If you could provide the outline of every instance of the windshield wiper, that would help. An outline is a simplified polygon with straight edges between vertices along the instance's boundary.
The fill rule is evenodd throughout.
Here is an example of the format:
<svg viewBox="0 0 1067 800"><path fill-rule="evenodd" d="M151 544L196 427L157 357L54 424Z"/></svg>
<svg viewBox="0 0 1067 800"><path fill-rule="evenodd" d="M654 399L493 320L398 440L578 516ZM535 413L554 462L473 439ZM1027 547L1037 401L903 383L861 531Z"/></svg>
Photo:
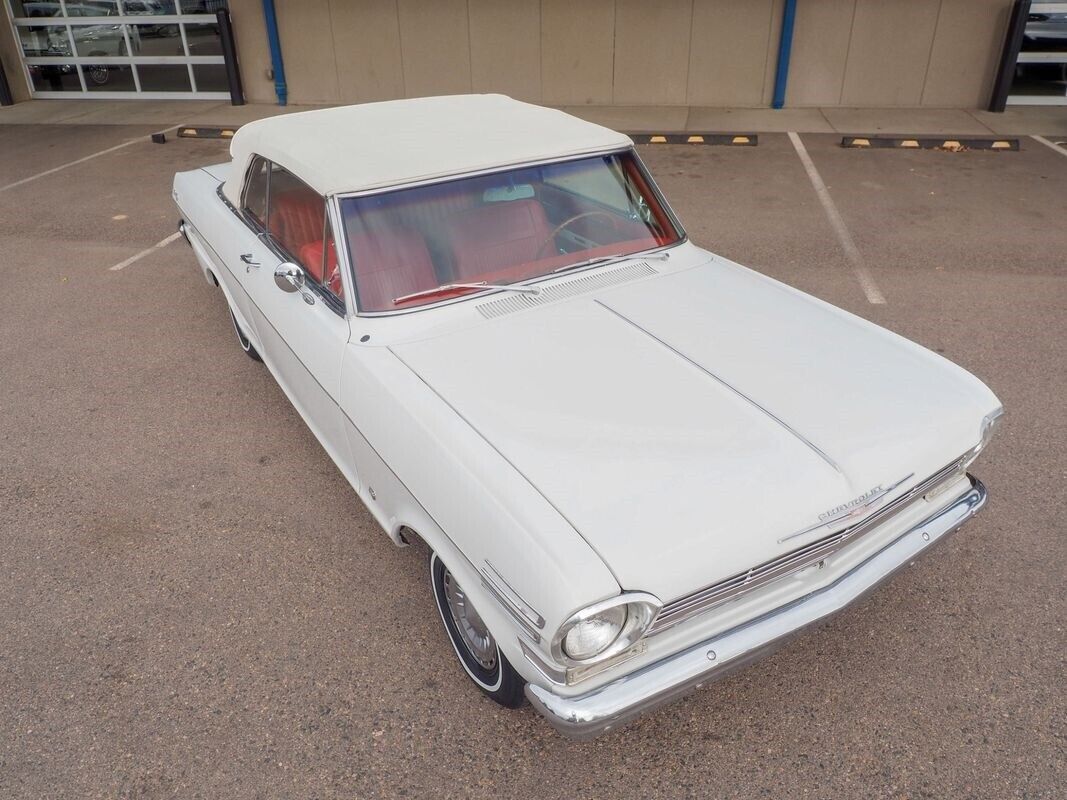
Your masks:
<svg viewBox="0 0 1067 800"><path fill-rule="evenodd" d="M542 291L539 287L504 284L493 284L483 281L468 283L448 283L429 289L423 290L399 297L393 300L394 305L417 298L431 296L459 289L499 289L537 295Z"/></svg>
<svg viewBox="0 0 1067 800"><path fill-rule="evenodd" d="M619 259L652 259L666 261L671 257L669 251L662 251L660 252L645 254L638 253L626 254L618 254L594 257L555 269L552 273L557 273L564 272L596 264Z"/></svg>

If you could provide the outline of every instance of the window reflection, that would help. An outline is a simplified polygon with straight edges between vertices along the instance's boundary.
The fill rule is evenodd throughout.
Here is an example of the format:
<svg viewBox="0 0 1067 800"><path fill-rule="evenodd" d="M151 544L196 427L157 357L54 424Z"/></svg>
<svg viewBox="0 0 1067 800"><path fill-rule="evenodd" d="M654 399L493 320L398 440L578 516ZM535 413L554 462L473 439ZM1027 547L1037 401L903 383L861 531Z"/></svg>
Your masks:
<svg viewBox="0 0 1067 800"><path fill-rule="evenodd" d="M108 64L104 65L82 65L87 90L91 92L96 91L136 91L136 86L133 75L133 66L125 64Z"/></svg>
<svg viewBox="0 0 1067 800"><path fill-rule="evenodd" d="M186 65L153 65L139 64L137 68L142 91L167 92L186 92L191 91L188 69Z"/></svg>
<svg viewBox="0 0 1067 800"><path fill-rule="evenodd" d="M1028 18L1011 91L1012 95L1060 97L1067 96L1067 4L1063 4L1063 10L1058 12L1044 11L1031 13Z"/></svg>
<svg viewBox="0 0 1067 800"><path fill-rule="evenodd" d="M45 57L68 56L72 55L69 36L65 25L40 25L42 26L18 27L19 38L23 53L27 57L34 57L41 56Z"/></svg>
<svg viewBox="0 0 1067 800"><path fill-rule="evenodd" d="M82 91L81 83L77 73L77 67L71 63L62 65L29 65L29 74L35 91L78 92Z"/></svg>
<svg viewBox="0 0 1067 800"><path fill-rule="evenodd" d="M96 56L119 57L128 55L125 36L121 25L72 25L71 32L77 56Z"/></svg>
<svg viewBox="0 0 1067 800"><path fill-rule="evenodd" d="M219 29L217 23L188 23L184 26L190 55L198 56L219 55L223 54Z"/></svg>

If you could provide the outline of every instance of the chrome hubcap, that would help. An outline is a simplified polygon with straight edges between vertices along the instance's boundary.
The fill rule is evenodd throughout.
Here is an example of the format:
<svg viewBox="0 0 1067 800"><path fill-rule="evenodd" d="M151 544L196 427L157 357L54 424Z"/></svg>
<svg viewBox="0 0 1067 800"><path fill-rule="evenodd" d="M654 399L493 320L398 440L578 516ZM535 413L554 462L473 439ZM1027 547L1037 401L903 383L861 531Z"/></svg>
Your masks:
<svg viewBox="0 0 1067 800"><path fill-rule="evenodd" d="M494 639L458 582L457 582L446 569L443 579L446 599L450 614L464 644L470 653L481 666L488 670L495 669L497 661L497 647Z"/></svg>

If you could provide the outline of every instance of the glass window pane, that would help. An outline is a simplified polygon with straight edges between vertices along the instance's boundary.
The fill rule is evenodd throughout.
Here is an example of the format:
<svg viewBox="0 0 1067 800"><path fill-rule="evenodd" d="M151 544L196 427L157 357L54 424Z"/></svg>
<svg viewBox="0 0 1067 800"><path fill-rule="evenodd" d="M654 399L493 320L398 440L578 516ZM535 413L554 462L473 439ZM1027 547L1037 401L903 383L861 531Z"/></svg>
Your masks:
<svg viewBox="0 0 1067 800"><path fill-rule="evenodd" d="M527 167L340 201L361 310L382 311L436 302L451 296L435 287L448 282L511 283L545 275L590 259L632 253L678 242L682 236L632 153L623 153L533 167Z"/></svg>
<svg viewBox="0 0 1067 800"><path fill-rule="evenodd" d="M167 15L176 13L176 7L175 0L122 0L122 13L129 15Z"/></svg>
<svg viewBox="0 0 1067 800"><path fill-rule="evenodd" d="M323 282L323 237L325 218L325 199L287 171L276 166L271 176L268 231L279 246L289 254L306 272L308 279L320 284Z"/></svg>
<svg viewBox="0 0 1067 800"><path fill-rule="evenodd" d="M39 0L12 0L11 5L14 17L41 17L62 16L62 10L59 0L50 0L46 3Z"/></svg>
<svg viewBox="0 0 1067 800"><path fill-rule="evenodd" d="M82 2L67 2L66 5L67 16L71 17L104 16L114 16L119 13L117 0L82 0Z"/></svg>
<svg viewBox="0 0 1067 800"><path fill-rule="evenodd" d="M150 57L155 56L181 56L185 55L178 25L133 24L128 26L130 38L130 45L134 55Z"/></svg>
<svg viewBox="0 0 1067 800"><path fill-rule="evenodd" d="M242 206L245 211L259 223L261 227L265 226L268 181L267 162L262 159L258 159L252 168L245 190Z"/></svg>
<svg viewBox="0 0 1067 800"><path fill-rule="evenodd" d="M228 8L228 3L224 0L179 0L180 6L180 13L185 14L214 14L217 10Z"/></svg>
<svg viewBox="0 0 1067 800"><path fill-rule="evenodd" d="M183 65L151 65L139 64L137 68L142 90L148 92L164 92L168 91L181 92L187 92L191 91L187 67Z"/></svg>
<svg viewBox="0 0 1067 800"><path fill-rule="evenodd" d="M1059 12L1030 13L1025 27L1023 40L1021 48L1021 52L1060 52L1067 53L1067 9Z"/></svg>
<svg viewBox="0 0 1067 800"><path fill-rule="evenodd" d="M1067 96L1067 63L1052 63L1018 63L1010 92L1012 96L1047 96L1062 97Z"/></svg>
<svg viewBox="0 0 1067 800"><path fill-rule="evenodd" d="M220 64L193 64L193 70L198 92L229 92L229 86L225 66Z"/></svg>
<svg viewBox="0 0 1067 800"><path fill-rule="evenodd" d="M73 36L77 56L99 56L116 57L128 55L122 25L73 25L71 29Z"/></svg>
<svg viewBox="0 0 1067 800"><path fill-rule="evenodd" d="M29 65L29 71L34 91L53 91L82 92L81 85L75 65Z"/></svg>
<svg viewBox="0 0 1067 800"><path fill-rule="evenodd" d="M39 56L68 56L72 55L66 26L50 25L35 26L26 27L22 26L17 27L20 42L24 55L28 57Z"/></svg>
<svg viewBox="0 0 1067 800"><path fill-rule="evenodd" d="M340 272L332 226L327 216L326 225L325 242L323 248L325 255L325 260L322 273L326 276L324 286L337 297L343 300L344 296L344 290Z"/></svg>
<svg viewBox="0 0 1067 800"><path fill-rule="evenodd" d="M83 65L82 69L85 77L86 88L90 91L127 91L132 92L137 89L134 81L132 67L126 64L120 65L111 64L105 65Z"/></svg>
<svg viewBox="0 0 1067 800"><path fill-rule="evenodd" d="M215 55L222 55L223 53L218 25L214 23L185 24L185 29L190 55L200 56Z"/></svg>

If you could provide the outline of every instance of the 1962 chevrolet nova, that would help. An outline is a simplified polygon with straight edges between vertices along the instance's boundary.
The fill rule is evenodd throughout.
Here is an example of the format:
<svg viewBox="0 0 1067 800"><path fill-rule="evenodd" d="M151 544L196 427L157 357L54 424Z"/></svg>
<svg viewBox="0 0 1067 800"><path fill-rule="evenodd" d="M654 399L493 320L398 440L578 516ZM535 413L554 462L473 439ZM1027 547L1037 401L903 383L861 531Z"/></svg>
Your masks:
<svg viewBox="0 0 1067 800"><path fill-rule="evenodd" d="M374 516L398 546L420 538L429 546L431 587L446 631L463 668L480 689L502 705L518 706L525 696L559 731L592 736L723 675L852 602L960 526L983 506L987 492L966 470L986 445L1002 409L996 397L976 378L923 347L691 244L625 136L561 113L496 96L459 96L379 103L283 116L246 125L232 138L230 163L177 174L173 189L184 232L208 280L222 288L242 349L263 361Z"/></svg>

